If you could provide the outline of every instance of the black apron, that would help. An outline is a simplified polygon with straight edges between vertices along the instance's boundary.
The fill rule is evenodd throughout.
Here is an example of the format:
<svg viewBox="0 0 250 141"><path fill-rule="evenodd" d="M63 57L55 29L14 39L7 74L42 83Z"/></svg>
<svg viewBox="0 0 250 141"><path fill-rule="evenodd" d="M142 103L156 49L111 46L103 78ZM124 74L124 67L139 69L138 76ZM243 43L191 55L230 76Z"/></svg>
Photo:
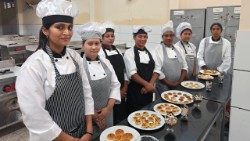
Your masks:
<svg viewBox="0 0 250 141"><path fill-rule="evenodd" d="M108 55L105 48L104 47L102 48L105 54L105 57L109 60L113 67L119 82L120 82L121 86L121 88L123 87L125 79L124 77L125 69L125 64L123 58L123 57L116 48L115 46L112 46L112 50L116 50L117 54L108 56ZM114 120L114 124L116 124L123 120L123 119L127 118L127 110L125 102L125 98L122 98L120 104L115 104L113 110L114 111L113 115ZM103 46L105 46L104 44Z"/></svg>
<svg viewBox="0 0 250 141"><path fill-rule="evenodd" d="M46 47L46 51L48 54L51 60L55 70L56 76L56 84L55 89L52 95L46 102L45 108L49 113L52 118L59 126L66 133L74 137L75 137L79 138L83 136L85 129L85 105L82 79L79 70L79 66L72 56L70 56L72 59L76 68L76 72L69 74L64 75L60 75L59 71L57 69L55 64L55 60L49 47Z"/></svg>
<svg viewBox="0 0 250 141"><path fill-rule="evenodd" d="M129 112L130 113L135 112L133 111L139 110L152 102L153 95L152 91L151 93L141 94L141 89L144 87L131 79L130 82L128 86L127 99L127 101L126 101ZM150 59L149 63L147 64L140 63L140 59L138 50L135 46L134 48L134 56L137 69L137 74L143 79L149 82L151 80L153 73L153 71L155 67L155 63L150 52L145 48L145 50L148 54Z"/></svg>

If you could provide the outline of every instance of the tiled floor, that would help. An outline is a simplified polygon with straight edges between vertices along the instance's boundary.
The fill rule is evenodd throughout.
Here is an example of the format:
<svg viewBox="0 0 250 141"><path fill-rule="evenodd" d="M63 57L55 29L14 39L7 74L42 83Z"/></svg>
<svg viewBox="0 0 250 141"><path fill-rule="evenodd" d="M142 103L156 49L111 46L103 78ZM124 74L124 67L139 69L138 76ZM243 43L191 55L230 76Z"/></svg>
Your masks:
<svg viewBox="0 0 250 141"><path fill-rule="evenodd" d="M18 130L14 132L13 132L10 134L6 135L2 137L0 137L0 141L28 141L29 136L28 131L26 128L23 128Z"/></svg>

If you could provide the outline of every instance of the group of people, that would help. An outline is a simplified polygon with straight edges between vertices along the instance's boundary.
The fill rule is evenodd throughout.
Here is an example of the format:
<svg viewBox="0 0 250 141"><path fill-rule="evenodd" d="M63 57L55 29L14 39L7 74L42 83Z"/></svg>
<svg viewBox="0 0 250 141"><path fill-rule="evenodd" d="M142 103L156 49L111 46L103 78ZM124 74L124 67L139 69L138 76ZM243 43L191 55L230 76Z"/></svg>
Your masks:
<svg viewBox="0 0 250 141"><path fill-rule="evenodd" d="M132 35L135 43L135 45L126 51L124 55L113 45L115 38L115 31L114 24L110 22L100 23L86 23L77 30L82 40L82 48L83 52L79 54L75 51L66 47L68 45L73 34L73 20L77 13L77 9L72 2L64 0L42 0L37 6L36 13L42 20L42 26L39 36L39 43L37 51L30 56L22 66L16 81L16 88L18 100L23 117L23 121L29 131L31 141L87 141L98 136L104 129L113 125L121 121L134 111L138 110L152 102L154 92L156 96L166 90L175 88L183 81L193 77L197 74L197 68L206 69L215 69L225 74L230 67L231 59L231 46L229 41L221 37L222 27L220 23L214 23L210 29L213 36L202 39L200 45L196 56L196 48L190 41L192 34L192 28L190 24L186 22L181 23L177 28L175 32L171 21L162 26L162 42L151 52L147 49L146 45L150 28L146 26L134 26ZM176 34L180 41L174 44L173 41Z"/></svg>

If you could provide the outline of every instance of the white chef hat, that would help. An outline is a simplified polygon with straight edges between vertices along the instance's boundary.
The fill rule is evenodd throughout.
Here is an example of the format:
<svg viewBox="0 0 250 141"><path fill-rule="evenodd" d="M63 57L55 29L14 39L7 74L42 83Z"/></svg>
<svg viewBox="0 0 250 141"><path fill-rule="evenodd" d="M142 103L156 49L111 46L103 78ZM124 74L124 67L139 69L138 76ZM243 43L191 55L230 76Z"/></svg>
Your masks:
<svg viewBox="0 0 250 141"><path fill-rule="evenodd" d="M162 36L165 32L170 31L174 33L173 23L171 19L170 21L162 26Z"/></svg>
<svg viewBox="0 0 250 141"><path fill-rule="evenodd" d="M182 32L186 29L190 29L192 32L192 28L190 23L186 22L181 22L183 23L180 23L176 29L176 35L180 40L180 36Z"/></svg>
<svg viewBox="0 0 250 141"><path fill-rule="evenodd" d="M42 18L43 24L43 26L47 27L47 28L51 26L53 24L57 22L62 22L73 23L73 19L78 13L77 6L70 1L68 0L43 0L39 2L36 9L36 13L38 17Z"/></svg>
<svg viewBox="0 0 250 141"><path fill-rule="evenodd" d="M107 32L111 29L113 33L115 29L115 27L114 23L110 21L107 21L103 23L102 26L106 29L106 33Z"/></svg>
<svg viewBox="0 0 250 141"><path fill-rule="evenodd" d="M133 33L134 35L142 33L148 33L152 31L150 27L149 26L145 26L140 25L136 26L133 26Z"/></svg>
<svg viewBox="0 0 250 141"><path fill-rule="evenodd" d="M78 34L81 36L82 40L86 40L92 38L97 38L101 39L102 38L102 34L104 34L106 30L105 29L100 23L94 22L91 22L87 23L81 26L78 31Z"/></svg>

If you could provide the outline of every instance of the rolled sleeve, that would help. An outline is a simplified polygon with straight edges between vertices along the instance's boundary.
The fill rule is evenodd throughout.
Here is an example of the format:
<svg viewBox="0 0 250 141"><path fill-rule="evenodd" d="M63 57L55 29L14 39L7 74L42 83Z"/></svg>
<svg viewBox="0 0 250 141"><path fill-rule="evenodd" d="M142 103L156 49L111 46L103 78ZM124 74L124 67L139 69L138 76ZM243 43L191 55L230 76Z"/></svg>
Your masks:
<svg viewBox="0 0 250 141"><path fill-rule="evenodd" d="M124 56L124 60L127 73L128 78L130 79L132 75L135 75L133 74L137 73L137 68L135 63L134 58L133 48L130 49L129 49L125 52Z"/></svg>
<svg viewBox="0 0 250 141"><path fill-rule="evenodd" d="M200 42L199 48L197 54L198 65L199 67L200 68L205 65L206 65L204 59L204 50L205 42L205 38L201 40L203 41Z"/></svg>
<svg viewBox="0 0 250 141"><path fill-rule="evenodd" d="M30 141L46 141L44 140L49 141L54 140L55 138L59 136L62 131L60 127L56 124L54 124L50 129L42 132L41 131L39 132L31 130L30 131Z"/></svg>
<svg viewBox="0 0 250 141"><path fill-rule="evenodd" d="M112 65L111 64L107 59L105 62L110 70L112 74L111 79L111 86L110 97L108 97L116 100L116 104L119 104L121 101L120 88L120 84L118 80Z"/></svg>
<svg viewBox="0 0 250 141"><path fill-rule="evenodd" d="M229 41L225 41L225 45L223 47L222 61L223 61L221 65L218 67L217 68L217 69L219 72L228 73L226 72L230 69L231 63L231 43Z"/></svg>
<svg viewBox="0 0 250 141"><path fill-rule="evenodd" d="M163 54L162 45L158 45L154 48L157 48L154 50L154 54L155 66L154 72L158 73L159 75L158 79L162 80L163 78L164 80L165 76L163 72L162 73L163 61Z"/></svg>

